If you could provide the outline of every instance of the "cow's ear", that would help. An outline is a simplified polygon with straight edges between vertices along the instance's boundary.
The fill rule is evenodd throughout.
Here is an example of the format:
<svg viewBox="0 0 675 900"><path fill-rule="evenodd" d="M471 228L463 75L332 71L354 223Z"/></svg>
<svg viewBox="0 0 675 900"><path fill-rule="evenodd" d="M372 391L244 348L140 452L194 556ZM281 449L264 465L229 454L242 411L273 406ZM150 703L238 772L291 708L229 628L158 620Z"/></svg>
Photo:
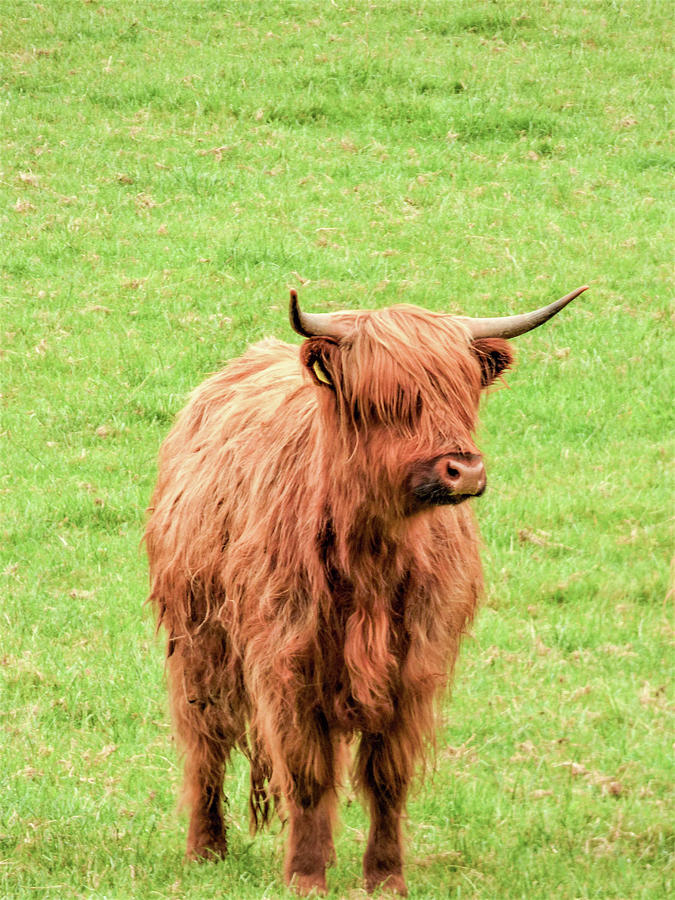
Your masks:
<svg viewBox="0 0 675 900"><path fill-rule="evenodd" d="M482 387L486 387L493 383L503 372L513 364L514 355L508 342L501 338L478 338L471 343L472 350L480 363Z"/></svg>
<svg viewBox="0 0 675 900"><path fill-rule="evenodd" d="M340 351L337 341L330 338L322 337L308 339L300 349L300 360L309 372L313 380L317 385L335 390L335 385L339 382L341 366Z"/></svg>

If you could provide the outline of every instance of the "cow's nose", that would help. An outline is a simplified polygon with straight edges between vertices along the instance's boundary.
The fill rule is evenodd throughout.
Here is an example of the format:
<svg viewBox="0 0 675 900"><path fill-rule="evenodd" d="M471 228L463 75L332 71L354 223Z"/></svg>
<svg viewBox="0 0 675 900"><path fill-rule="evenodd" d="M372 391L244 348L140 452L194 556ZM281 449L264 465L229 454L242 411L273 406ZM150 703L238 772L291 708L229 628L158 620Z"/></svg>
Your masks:
<svg viewBox="0 0 675 900"><path fill-rule="evenodd" d="M486 485L486 475L484 465L480 454L450 454L439 459L435 466L437 476L443 485L455 495L464 496L478 496L484 492Z"/></svg>

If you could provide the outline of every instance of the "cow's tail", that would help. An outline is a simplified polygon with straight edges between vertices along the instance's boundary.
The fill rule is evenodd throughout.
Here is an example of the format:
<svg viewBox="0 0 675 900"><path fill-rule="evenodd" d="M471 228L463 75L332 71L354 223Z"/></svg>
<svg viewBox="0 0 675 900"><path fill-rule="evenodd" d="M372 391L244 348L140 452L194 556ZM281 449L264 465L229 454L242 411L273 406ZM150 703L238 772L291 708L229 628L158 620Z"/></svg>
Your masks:
<svg viewBox="0 0 675 900"><path fill-rule="evenodd" d="M271 819L274 813L278 809L277 796L270 790L269 783L272 774L269 760L260 746L255 740L252 740L249 756L250 769L249 820L249 829L252 836L258 831L270 824Z"/></svg>

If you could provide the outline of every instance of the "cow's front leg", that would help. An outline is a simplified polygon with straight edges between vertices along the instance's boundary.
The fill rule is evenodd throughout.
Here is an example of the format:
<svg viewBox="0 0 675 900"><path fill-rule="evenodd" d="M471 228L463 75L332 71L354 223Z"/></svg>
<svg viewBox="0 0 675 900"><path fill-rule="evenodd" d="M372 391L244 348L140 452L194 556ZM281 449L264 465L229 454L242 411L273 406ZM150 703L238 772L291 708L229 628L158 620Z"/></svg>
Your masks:
<svg viewBox="0 0 675 900"><path fill-rule="evenodd" d="M321 789L315 784L305 796L289 800L289 833L285 863L285 882L302 895L309 894L313 889L320 893L325 893L327 889L326 878L326 867L334 861L334 850L332 832L335 807L335 792L330 790L320 793Z"/></svg>
<svg viewBox="0 0 675 900"><path fill-rule="evenodd" d="M318 715L307 723L310 727L301 734L294 732L288 735L285 744L285 766L289 775L288 792L285 797L289 820L289 832L284 870L286 883L303 895L316 891L323 894L326 890L326 867L334 862L335 854L332 835L337 799L337 784L342 766L341 745L329 729L323 716Z"/></svg>
<svg viewBox="0 0 675 900"><path fill-rule="evenodd" d="M356 760L356 770L357 782L368 803L371 818L369 836L363 862L366 889L371 892L380 886L389 891L405 896L407 892L403 871L401 832L401 818L412 773L411 757L392 737L383 735L363 735Z"/></svg>

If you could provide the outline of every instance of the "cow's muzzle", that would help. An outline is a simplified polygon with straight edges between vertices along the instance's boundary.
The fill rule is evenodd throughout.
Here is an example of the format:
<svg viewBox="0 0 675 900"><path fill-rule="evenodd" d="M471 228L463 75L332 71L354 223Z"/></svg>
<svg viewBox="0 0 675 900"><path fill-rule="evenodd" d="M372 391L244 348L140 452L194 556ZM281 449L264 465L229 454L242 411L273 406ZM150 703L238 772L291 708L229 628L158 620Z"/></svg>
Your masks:
<svg viewBox="0 0 675 900"><path fill-rule="evenodd" d="M415 507L440 505L457 504L471 497L479 496L484 492L486 485L486 471L480 454L466 453L452 453L423 464L416 466L411 478L411 488Z"/></svg>

